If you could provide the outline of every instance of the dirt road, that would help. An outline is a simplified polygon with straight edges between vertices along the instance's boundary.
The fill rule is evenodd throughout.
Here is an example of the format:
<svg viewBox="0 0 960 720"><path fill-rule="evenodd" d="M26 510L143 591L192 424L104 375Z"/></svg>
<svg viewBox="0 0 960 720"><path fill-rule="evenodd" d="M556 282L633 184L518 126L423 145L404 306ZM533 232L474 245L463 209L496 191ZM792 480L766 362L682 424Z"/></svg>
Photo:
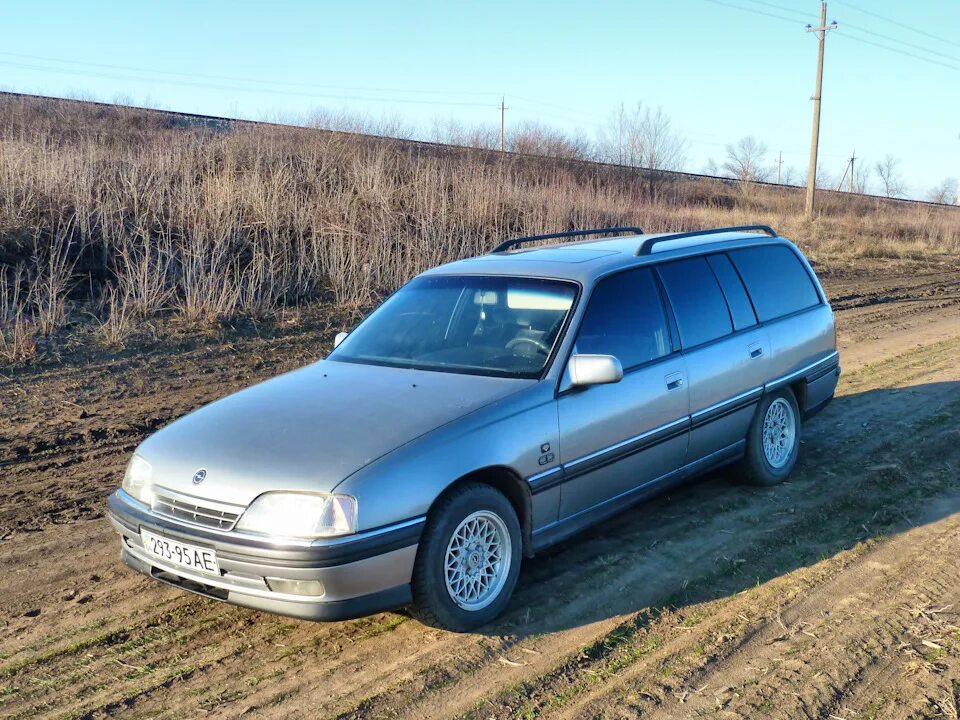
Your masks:
<svg viewBox="0 0 960 720"><path fill-rule="evenodd" d="M960 687L960 265L861 261L857 266L819 268L838 315L844 374L838 399L806 429L801 465L790 482L769 490L744 487L719 474L644 505L527 562L507 616L476 634L455 635L427 628L399 612L347 622L316 625L243 610L179 592L134 575L119 563L116 539L103 516L104 498L118 482L128 454L144 435L205 401L320 356L343 319L318 320L261 336L251 332L144 345L116 356L82 355L0 375L0 716L19 717L402 717L677 717L958 718Z"/></svg>

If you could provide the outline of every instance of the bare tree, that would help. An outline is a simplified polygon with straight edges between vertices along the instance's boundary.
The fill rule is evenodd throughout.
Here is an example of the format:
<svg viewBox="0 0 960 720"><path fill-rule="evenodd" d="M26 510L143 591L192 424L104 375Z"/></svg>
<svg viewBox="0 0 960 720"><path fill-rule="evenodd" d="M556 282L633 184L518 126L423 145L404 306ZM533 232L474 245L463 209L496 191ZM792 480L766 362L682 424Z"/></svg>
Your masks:
<svg viewBox="0 0 960 720"><path fill-rule="evenodd" d="M855 163L853 173L853 192L863 194L868 193L871 185L872 177L872 173L871 166L865 160L861 159L860 163Z"/></svg>
<svg viewBox="0 0 960 720"><path fill-rule="evenodd" d="M932 202L947 204L957 204L960 199L958 196L958 179L950 177L943 180L936 186L930 190L927 197Z"/></svg>
<svg viewBox="0 0 960 720"><path fill-rule="evenodd" d="M429 138L433 141L458 146L488 149L495 149L499 147L499 131L495 126L471 125L466 125L452 118L447 119L433 118L429 132Z"/></svg>
<svg viewBox="0 0 960 720"><path fill-rule="evenodd" d="M466 125L453 118L446 119L434 118L430 126L429 135L431 140L448 145L459 145L463 147L472 147L493 150L500 147L500 137L499 130L493 126L479 125Z"/></svg>
<svg viewBox="0 0 960 720"><path fill-rule="evenodd" d="M638 102L634 108L628 109L622 103L597 134L598 155L604 161L655 170L681 170L686 162L686 140L673 128L671 120L661 107L653 109Z"/></svg>
<svg viewBox="0 0 960 720"><path fill-rule="evenodd" d="M798 170L792 166L786 166L782 168L781 175L781 184L786 185L797 185L800 177Z"/></svg>
<svg viewBox="0 0 960 720"><path fill-rule="evenodd" d="M752 136L747 136L742 138L735 143L726 147L726 160L722 166L722 170L727 174L741 181L767 181L771 174L771 168L764 163L768 150L766 145Z"/></svg>
<svg viewBox="0 0 960 720"><path fill-rule="evenodd" d="M507 135L506 142L507 149L513 152L567 159L587 159L591 154L591 146L589 141L581 135L569 135L547 125L537 122L526 122Z"/></svg>
<svg viewBox="0 0 960 720"><path fill-rule="evenodd" d="M332 111L320 108L312 111L302 118L295 120L296 124L302 124L308 127L343 132L396 138L411 137L415 134L415 129L405 123L399 115L384 114L379 116L368 113L357 113L344 110ZM271 122L285 123L292 119L279 114L262 118Z"/></svg>
<svg viewBox="0 0 960 720"><path fill-rule="evenodd" d="M902 177L899 172L899 168L900 160L887 153L883 160L879 161L875 164L875 170L881 181L884 193L888 197L902 197L905 193L905 186Z"/></svg>
<svg viewBox="0 0 960 720"><path fill-rule="evenodd" d="M816 173L816 186L818 189L833 190L837 187L837 181L838 177L830 175L823 163L818 163ZM804 185L806 185L807 181L805 177L804 181Z"/></svg>
<svg viewBox="0 0 960 720"><path fill-rule="evenodd" d="M506 149L511 152L567 159L586 159L592 156L592 145L582 134L569 134L545 124L533 121L529 121L508 130L505 140ZM429 130L429 139L445 144L486 149L499 149L499 130L495 126L467 125L452 119L434 119Z"/></svg>

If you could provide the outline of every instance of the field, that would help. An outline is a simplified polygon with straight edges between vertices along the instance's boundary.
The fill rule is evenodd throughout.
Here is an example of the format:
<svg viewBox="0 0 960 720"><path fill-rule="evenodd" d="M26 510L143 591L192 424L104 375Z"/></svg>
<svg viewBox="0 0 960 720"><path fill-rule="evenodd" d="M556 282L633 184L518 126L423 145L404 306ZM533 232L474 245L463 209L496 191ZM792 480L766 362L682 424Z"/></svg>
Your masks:
<svg viewBox="0 0 960 720"><path fill-rule="evenodd" d="M960 208L822 192L816 219L803 216L804 192L798 188L733 182L624 167L410 143L309 129L239 124L232 127L185 124L183 117L82 103L0 95L0 364L18 365L57 356L77 345L115 350L137 345L142 338L245 321L282 325L317 303L362 309L427 267L489 250L506 237L575 228L638 225L650 232L765 223L797 241L813 259L935 257L960 253Z"/></svg>
<svg viewBox="0 0 960 720"><path fill-rule="evenodd" d="M744 488L720 473L644 505L526 562L510 609L500 621L473 634L454 635L425 627L402 613L386 613L350 622L313 624L242 610L173 590L136 575L119 563L117 540L104 516L104 498L119 482L128 453L148 432L218 396L325 355L335 332L355 321L349 304L307 304L290 321L221 323L205 331L141 333L121 347L70 340L0 371L0 717L48 717L469 718L596 717L957 718L960 701L960 261L926 251L916 258L818 257L817 267L837 313L843 370L838 399L806 427L800 465L789 482L771 489Z"/></svg>

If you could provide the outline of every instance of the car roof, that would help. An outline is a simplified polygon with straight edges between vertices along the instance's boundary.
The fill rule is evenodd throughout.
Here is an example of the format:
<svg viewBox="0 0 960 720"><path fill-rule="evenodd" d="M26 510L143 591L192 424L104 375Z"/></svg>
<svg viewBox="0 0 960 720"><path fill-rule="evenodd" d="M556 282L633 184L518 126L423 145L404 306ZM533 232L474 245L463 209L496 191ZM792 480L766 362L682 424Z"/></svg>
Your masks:
<svg viewBox="0 0 960 720"><path fill-rule="evenodd" d="M606 239L566 242L504 252L497 252L448 263L427 271L423 275L503 275L551 278L574 281L585 284L619 269L723 250L763 244L790 244L788 240L778 236L761 235L755 232L731 230L701 234L681 233L633 234ZM638 250L650 239L667 238L677 234L677 239L665 239L652 245L648 253L638 255Z"/></svg>

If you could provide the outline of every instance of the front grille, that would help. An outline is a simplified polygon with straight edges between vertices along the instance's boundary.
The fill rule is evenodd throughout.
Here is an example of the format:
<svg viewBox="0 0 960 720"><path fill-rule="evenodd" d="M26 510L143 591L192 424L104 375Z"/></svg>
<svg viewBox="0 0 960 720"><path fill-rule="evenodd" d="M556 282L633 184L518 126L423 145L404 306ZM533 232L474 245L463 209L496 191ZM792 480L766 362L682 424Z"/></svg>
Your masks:
<svg viewBox="0 0 960 720"><path fill-rule="evenodd" d="M211 528L222 530L230 530L239 518L240 512L234 512L190 502L178 497L165 494L161 491L156 491L152 506L152 510L158 515L172 519Z"/></svg>

